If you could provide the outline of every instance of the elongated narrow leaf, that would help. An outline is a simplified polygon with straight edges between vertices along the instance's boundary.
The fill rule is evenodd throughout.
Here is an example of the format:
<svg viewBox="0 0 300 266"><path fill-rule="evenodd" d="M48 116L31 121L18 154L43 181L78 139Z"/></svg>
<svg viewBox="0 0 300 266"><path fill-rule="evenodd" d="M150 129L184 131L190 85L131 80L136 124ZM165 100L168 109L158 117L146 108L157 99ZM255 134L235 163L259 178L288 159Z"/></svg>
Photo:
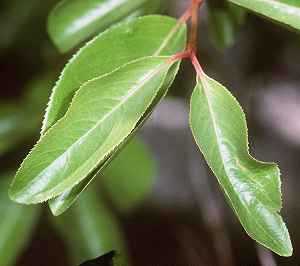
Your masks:
<svg viewBox="0 0 300 266"><path fill-rule="evenodd" d="M175 20L171 18L160 16L146 16L115 27L103 33L89 43L75 55L62 72L61 76L54 89L47 110L42 129L43 133L60 119L65 113L75 93L83 83L107 73L111 72L117 68L131 61L142 57L154 55L171 55L184 49L186 38L186 29L184 25L177 31L173 30L176 24Z"/></svg>
<svg viewBox="0 0 300 266"><path fill-rule="evenodd" d="M109 164L118 154L122 149L131 139L135 134L137 130L141 127L152 112L153 108L162 100L167 93L168 89L172 84L179 69L180 62L176 62L170 69L165 80L163 85L158 94L148 109L138 123L135 128L127 138L123 142L123 143L116 148L113 154L106 159L96 170L90 173L88 177L77 185L71 188L66 190L57 197L49 201L49 206L53 214L57 216L64 212L77 200L80 195L87 187L97 176L101 177L101 174Z"/></svg>
<svg viewBox="0 0 300 266"><path fill-rule="evenodd" d="M7 178L9 176L8 174L0 177L0 211L1 215L0 224L0 265L6 266L15 265L17 259L21 251L25 248L27 243L30 238L33 228L36 222L38 217L39 209L35 207L24 207L11 202L7 194L8 188L9 183Z"/></svg>
<svg viewBox="0 0 300 266"><path fill-rule="evenodd" d="M123 262L121 265L127 266L126 260L127 262L127 254L124 242L124 238L116 218L105 205L97 194L95 187L90 187L69 212L59 217L53 218L55 224L66 241L67 247L73 261L73 265L78 265L80 262L92 259L104 254L113 250L117 254L116 258Z"/></svg>
<svg viewBox="0 0 300 266"><path fill-rule="evenodd" d="M147 2L147 0L64 0L57 4L50 14L48 22L48 31L53 41L61 52L66 52L72 48L99 31L104 29L113 23L127 16Z"/></svg>
<svg viewBox="0 0 300 266"><path fill-rule="evenodd" d="M300 30L300 6L299 1L293 0L228 0L240 6L244 7L257 13L272 19L278 22L282 23L295 29Z"/></svg>
<svg viewBox="0 0 300 266"><path fill-rule="evenodd" d="M269 163L264 163L256 160L248 154L248 141L246 121L243 111L238 103L226 88L203 74L201 76L192 96L190 121L194 137L199 147L210 167L216 176L226 196L244 228L251 237L260 243L282 256L290 256L292 253L292 247L288 231L281 217L278 213L282 207L280 185L281 185L279 168L275 164Z"/></svg>
<svg viewBox="0 0 300 266"><path fill-rule="evenodd" d="M16 201L22 203L36 203L48 200L75 186L106 160L134 129L141 118L145 113L158 93L172 64L168 61L170 57L146 57L128 64L109 74L86 83L77 93L66 115L49 130L41 139L22 164L11 186L10 195Z"/></svg>
<svg viewBox="0 0 300 266"><path fill-rule="evenodd" d="M121 211L129 211L139 205L150 193L153 187L156 174L155 163L150 153L144 143L140 139L136 138L131 141L109 166L103 173L104 176L101 183L113 202L118 208Z"/></svg>

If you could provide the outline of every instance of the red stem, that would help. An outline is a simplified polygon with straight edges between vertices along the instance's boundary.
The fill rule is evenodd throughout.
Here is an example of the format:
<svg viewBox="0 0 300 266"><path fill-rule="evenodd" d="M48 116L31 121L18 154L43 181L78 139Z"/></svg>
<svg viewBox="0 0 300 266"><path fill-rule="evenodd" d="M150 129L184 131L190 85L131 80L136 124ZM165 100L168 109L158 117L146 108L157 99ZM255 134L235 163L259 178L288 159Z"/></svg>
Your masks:
<svg viewBox="0 0 300 266"><path fill-rule="evenodd" d="M177 22L178 27L184 23L190 18L191 18L191 30L190 37L185 50L174 55L168 60L170 63L176 61L181 60L187 58L189 58L194 67L197 74L197 76L201 76L204 73L202 68L197 57L197 50L198 28L198 10L201 5L203 2L203 0L191 0L191 4L190 6L178 21L178 24Z"/></svg>

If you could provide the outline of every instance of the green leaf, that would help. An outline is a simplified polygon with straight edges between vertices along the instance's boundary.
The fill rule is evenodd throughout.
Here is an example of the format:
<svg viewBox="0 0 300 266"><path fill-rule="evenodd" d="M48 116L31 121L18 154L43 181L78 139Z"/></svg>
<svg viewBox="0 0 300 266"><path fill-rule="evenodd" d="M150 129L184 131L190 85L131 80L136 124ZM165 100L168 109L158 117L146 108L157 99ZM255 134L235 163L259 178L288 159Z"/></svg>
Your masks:
<svg viewBox="0 0 300 266"><path fill-rule="evenodd" d="M66 190L71 188L77 184L106 160L134 129L151 104L162 87L167 74L172 65L169 61L170 57L147 57L132 62L108 74L85 83L76 94L66 115L59 121L42 137L21 166L12 184L10 191L11 198L20 203L38 203L57 196Z"/></svg>
<svg viewBox="0 0 300 266"><path fill-rule="evenodd" d="M299 1L295 0L280 0L282 1L274 0L228 0L233 3L253 11L264 16L272 19L278 22L282 23L295 29L300 30L300 6Z"/></svg>
<svg viewBox="0 0 300 266"><path fill-rule="evenodd" d="M112 154L101 164L93 171L82 181L78 184L70 188L65 190L59 195L55 198L49 200L49 206L51 211L54 216L58 216L60 215L70 208L76 201L82 193L99 174L101 172L106 169L106 168L112 160L117 154L121 148L125 145L127 141L126 140L115 150L116 151Z"/></svg>
<svg viewBox="0 0 300 266"><path fill-rule="evenodd" d="M124 242L124 238L117 220L113 214L105 205L97 194L95 187L90 187L82 196L80 199L69 212L58 217L53 218L54 223L57 227L66 241L67 247L71 256L73 261L73 265L77 265L83 261L94 258L113 250L118 254L117 258L123 261L123 262L127 260L127 253Z"/></svg>
<svg viewBox="0 0 300 266"><path fill-rule="evenodd" d="M150 193L153 187L156 175L156 166L152 156L143 142L139 138L134 138L122 151L103 173L103 178L101 184L108 193L113 203L117 206L120 211L129 211L138 206Z"/></svg>
<svg viewBox="0 0 300 266"><path fill-rule="evenodd" d="M11 265L15 265L17 259L20 253L25 247L27 243L30 238L32 230L36 222L38 217L39 209L34 207L24 207L16 204L9 200L7 193L9 183L7 178L10 174L5 174L5 176L1 176L0 181L0 211L1 215L0 224L0 265L10 266Z"/></svg>
<svg viewBox="0 0 300 266"><path fill-rule="evenodd" d="M58 3L49 15L48 24L48 31L54 43L61 52L65 52L73 48L80 43L94 34L106 28L115 22L120 20L141 7L148 0L65 0Z"/></svg>
<svg viewBox="0 0 300 266"><path fill-rule="evenodd" d="M154 55L171 55L184 49L186 40L186 27L182 26L178 31L173 31L177 21L169 17L157 16L146 16L114 27L101 34L79 51L66 66L61 75L59 80L54 88L45 117L42 130L43 133L58 121L65 113L75 93L83 83L107 73L111 72L117 68L131 61L142 57Z"/></svg>
<svg viewBox="0 0 300 266"><path fill-rule="evenodd" d="M192 95L190 121L192 130L196 141L208 164L216 176L231 206L234 210L244 228L249 235L258 242L282 256L291 256L292 252L292 246L287 229L281 217L278 213L282 207L280 185L280 173L277 165L270 163L264 163L256 160L248 154L248 140L245 116L239 104L227 89L204 74L199 77L198 83Z"/></svg>
<svg viewBox="0 0 300 266"><path fill-rule="evenodd" d="M123 143L116 148L114 153L110 156L94 171L80 183L70 189L65 190L64 192L57 197L49 201L49 206L53 214L57 216L61 214L67 210L77 200L80 195L95 178L100 177L100 174L118 154L122 149L131 139L135 134L137 130L141 127L150 115L155 106L163 99L174 80L177 73L179 71L180 61L172 66L169 72L159 93L154 100L151 105L140 120L137 125L133 131L123 142Z"/></svg>

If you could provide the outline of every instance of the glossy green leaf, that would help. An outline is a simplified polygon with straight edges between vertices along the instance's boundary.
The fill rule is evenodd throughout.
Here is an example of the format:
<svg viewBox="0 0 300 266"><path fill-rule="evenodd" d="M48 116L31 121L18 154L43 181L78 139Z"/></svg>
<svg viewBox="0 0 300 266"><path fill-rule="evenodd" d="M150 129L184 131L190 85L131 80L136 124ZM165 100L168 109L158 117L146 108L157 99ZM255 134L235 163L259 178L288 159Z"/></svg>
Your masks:
<svg viewBox="0 0 300 266"><path fill-rule="evenodd" d="M150 193L153 188L156 175L156 166L152 155L143 142L140 139L136 138L129 143L103 173L103 178L100 184L103 185L113 203L117 206L120 211L129 211L137 207Z"/></svg>
<svg viewBox="0 0 300 266"><path fill-rule="evenodd" d="M133 131L123 142L120 146L118 146L114 153L110 156L94 171L84 180L77 185L71 188L66 190L61 194L57 197L49 201L49 206L53 214L57 216L61 214L67 210L77 200L80 195L95 178L100 177L101 179L101 173L110 163L118 154L122 149L131 139L135 134L137 130L141 127L150 115L155 106L163 99L174 80L177 73L179 69L180 61L171 67L160 91L151 105L140 120L137 125Z"/></svg>
<svg viewBox="0 0 300 266"><path fill-rule="evenodd" d="M233 3L248 9L264 16L272 19L278 22L282 23L295 29L300 30L300 6L298 1L294 0L228 0Z"/></svg>
<svg viewBox="0 0 300 266"><path fill-rule="evenodd" d="M9 177L8 174L0 177L0 211L1 215L0 224L0 265L7 266L14 265L19 255L24 249L27 243L30 238L33 228L37 220L39 211L38 208L32 207L24 207L11 202L7 194L8 188L9 183L7 177Z"/></svg>
<svg viewBox="0 0 300 266"><path fill-rule="evenodd" d="M55 224L66 241L67 247L73 260L73 265L78 265L80 262L95 258L108 252L114 250L118 254L117 258L123 262L122 266L128 265L128 263L124 264L127 260L127 253L124 242L124 238L120 229L117 219L105 205L97 194L95 187L90 187L82 196L80 199L69 212L59 217L53 218Z"/></svg>
<svg viewBox="0 0 300 266"><path fill-rule="evenodd" d="M48 22L48 31L53 41L61 52L66 52L94 34L106 28L115 22L118 21L127 16L134 11L140 8L145 4L147 0L64 0L57 4L50 14Z"/></svg>
<svg viewBox="0 0 300 266"><path fill-rule="evenodd" d="M112 160L117 154L120 149L126 144L126 139L109 157L92 172L82 181L78 184L70 188L65 190L59 195L53 199L49 199L49 206L51 211L54 216L56 216L60 215L70 208L76 201L82 193L100 173L101 172L106 169L106 168Z"/></svg>
<svg viewBox="0 0 300 266"><path fill-rule="evenodd" d="M53 91L45 117L42 130L43 133L60 119L65 113L74 94L82 84L92 79L108 73L125 64L131 61L142 57L154 55L171 55L184 49L186 40L186 29L184 25L177 31L173 30L176 24L176 20L168 17L158 16L146 16L114 27L101 34L79 51L66 66L61 75Z"/></svg>
<svg viewBox="0 0 300 266"><path fill-rule="evenodd" d="M269 163L264 163L256 160L248 154L248 140L245 116L239 104L226 88L204 74L199 77L198 83L192 95L190 121L192 130L196 141L208 164L216 176L231 206L234 210L244 228L249 235L258 242L282 256L291 256L292 252L292 247L288 231L279 213L282 206L281 200L280 181L280 173L278 168L275 164Z"/></svg>
<svg viewBox="0 0 300 266"><path fill-rule="evenodd" d="M11 198L21 203L38 203L57 196L66 190L71 188L80 182L106 160L134 129L155 98L163 84L167 74L172 64L168 61L170 57L147 57L132 62L108 74L85 83L76 94L66 115L51 128L40 140L22 164L12 184L10 191Z"/></svg>

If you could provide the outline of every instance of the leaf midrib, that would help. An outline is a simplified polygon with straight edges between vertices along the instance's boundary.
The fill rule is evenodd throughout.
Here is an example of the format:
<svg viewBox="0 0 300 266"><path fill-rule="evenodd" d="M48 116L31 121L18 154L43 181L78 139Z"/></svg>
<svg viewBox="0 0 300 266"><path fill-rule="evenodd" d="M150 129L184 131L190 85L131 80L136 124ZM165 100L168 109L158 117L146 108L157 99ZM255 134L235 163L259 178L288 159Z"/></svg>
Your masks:
<svg viewBox="0 0 300 266"><path fill-rule="evenodd" d="M50 96L50 99L48 103L42 124L41 135L45 134L51 127L55 125L58 121L62 119L65 114L58 119L56 119L56 122L49 123L49 118L51 114L51 117L54 109L50 107L55 103L54 99L57 93L57 88L58 88L63 76L64 76L65 71L66 67L62 72L53 89L53 91ZM176 29L181 30L179 29L183 26L180 27L176 24L169 32L166 36L162 41L162 43L152 54L152 56L159 56L160 54L165 48L172 39L175 34L177 33ZM85 44L74 56L73 56L67 64L68 65L70 65L76 58L78 56L82 53L83 49L87 47ZM107 75L115 71L121 67L123 66L120 66L107 73L103 73L101 76ZM95 39L94 39L87 43L93 43ZM101 33L104 34L109 31ZM90 80L85 82L87 82L92 80L94 79L90 79ZM130 23L129 21L128 24ZM98 78L100 77L95 77Z"/></svg>
<svg viewBox="0 0 300 266"><path fill-rule="evenodd" d="M146 74L142 80L141 78L141 83L135 87L130 94L117 105L92 127L87 131L80 137L61 154L60 156L50 163L49 163L47 167L30 182L21 191L20 194L25 191L35 183L37 179L39 179L42 174L56 161L60 159L66 152L75 145L88 135L91 132L101 124L108 118L117 110L127 102L127 100L134 96L146 83L148 81L165 67L168 66L165 61L159 65L153 70L149 71L147 75ZM74 171L73 170L72 175L70 175L65 179L53 188L50 190L53 190L58 187L59 188L65 184L68 180L72 179L72 176L89 162L89 160L87 160L78 168ZM109 151L102 157L104 158L111 152ZM81 181L77 181L74 185L78 184ZM92 169L86 174L88 175L93 169ZM70 110L72 106L72 104L71 103L69 111ZM38 194L42 194L45 192L41 192ZM97 79L96 77L94 80ZM67 115L68 111L66 114ZM61 121L64 119L60 120Z"/></svg>
<svg viewBox="0 0 300 266"><path fill-rule="evenodd" d="M217 142L217 149L219 153L219 155L222 161L222 168L223 168L226 175L229 176L226 169L223 156L219 147L220 147L219 136L217 132L217 127L216 122L214 117L214 113L212 109L208 94L209 86L208 82L207 82L205 77L201 77L201 82L203 85L203 91L207 100L207 103L210 114L211 114L213 127L216 136ZM270 235L264 228L259 221L258 222L255 216L252 221L256 222L254 223L259 226L261 230L265 233L266 237L276 246L281 250L281 246L279 244L278 246L278 241L271 236ZM224 190L226 194L232 203L232 206L236 213L238 217L240 217L237 211L234 206L233 202L230 196L227 192L228 191ZM241 201L241 202L248 213L248 215L251 214L251 213L248 206ZM234 192L235 190L229 179L229 184L233 190ZM268 210L272 213L274 213L278 215L277 212L273 212L270 210ZM260 241L259 242L264 245L266 245ZM250 234L245 228L245 229L250 236ZM238 194L238 198L240 198L239 196Z"/></svg>

